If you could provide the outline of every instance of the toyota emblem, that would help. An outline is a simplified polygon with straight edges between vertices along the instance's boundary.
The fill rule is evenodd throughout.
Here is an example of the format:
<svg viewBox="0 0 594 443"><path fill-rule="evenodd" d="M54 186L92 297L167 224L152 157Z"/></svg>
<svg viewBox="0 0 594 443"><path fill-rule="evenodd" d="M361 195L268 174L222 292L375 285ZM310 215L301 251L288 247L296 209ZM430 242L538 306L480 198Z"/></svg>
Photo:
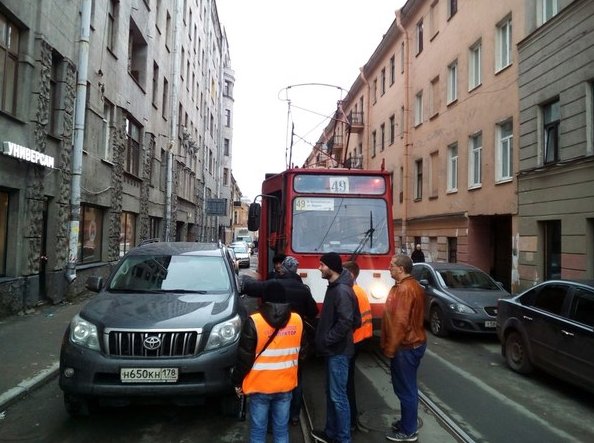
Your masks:
<svg viewBox="0 0 594 443"><path fill-rule="evenodd" d="M145 338L143 343L144 347L148 350L154 350L158 349L161 345L161 339L157 336L149 336Z"/></svg>

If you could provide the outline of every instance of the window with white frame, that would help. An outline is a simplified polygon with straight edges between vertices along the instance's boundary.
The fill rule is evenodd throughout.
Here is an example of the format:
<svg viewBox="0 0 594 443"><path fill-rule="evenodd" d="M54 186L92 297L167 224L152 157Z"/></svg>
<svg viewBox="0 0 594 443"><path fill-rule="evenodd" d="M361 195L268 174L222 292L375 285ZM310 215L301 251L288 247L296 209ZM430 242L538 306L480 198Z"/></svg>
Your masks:
<svg viewBox="0 0 594 443"><path fill-rule="evenodd" d="M496 180L501 181L511 179L513 171L512 166L513 144L513 124L511 119L507 121L497 125L496 142Z"/></svg>
<svg viewBox="0 0 594 443"><path fill-rule="evenodd" d="M543 130L544 138L543 142L544 154L543 156L544 164L554 163L559 161L559 136L560 114L560 104L559 99L542 107L544 129Z"/></svg>
<svg viewBox="0 0 594 443"><path fill-rule="evenodd" d="M414 196L415 200L421 200L423 193L423 161L424 160L420 159L415 161L415 175L414 192Z"/></svg>
<svg viewBox="0 0 594 443"><path fill-rule="evenodd" d="M458 71L458 64L457 60L453 62L448 66L448 72L447 95L447 103L449 104L457 100L457 93Z"/></svg>
<svg viewBox="0 0 594 443"><path fill-rule="evenodd" d="M415 126L422 124L423 120L423 91L421 90L416 94L415 99L415 118L414 122Z"/></svg>
<svg viewBox="0 0 594 443"><path fill-rule="evenodd" d="M140 147L141 127L127 116L126 118L126 147L124 155L124 169L125 171L138 177L140 173Z"/></svg>
<svg viewBox="0 0 594 443"><path fill-rule="evenodd" d="M420 54L423 50L423 20L421 20L417 23L416 28L416 55Z"/></svg>
<svg viewBox="0 0 594 443"><path fill-rule="evenodd" d="M112 154L111 137L113 125L115 109L114 105L108 101L109 100L104 99L103 113L102 118L102 151L103 159L107 161L113 161Z"/></svg>
<svg viewBox="0 0 594 443"><path fill-rule="evenodd" d="M482 132L469 137L469 152L468 159L469 163L468 172L468 183L470 188L480 187L482 180L481 158L482 156Z"/></svg>
<svg viewBox="0 0 594 443"><path fill-rule="evenodd" d="M469 48L469 60L468 65L469 71L468 75L469 81L469 91L479 86L482 82L481 75L482 46L481 41L479 41Z"/></svg>
<svg viewBox="0 0 594 443"><path fill-rule="evenodd" d="M452 192L457 191L458 185L458 146L456 142L448 147L448 154L447 159L448 163L447 174L447 191Z"/></svg>
<svg viewBox="0 0 594 443"><path fill-rule="evenodd" d="M537 0L537 22L538 26L542 25L549 20L558 13L558 0Z"/></svg>
<svg viewBox="0 0 594 443"><path fill-rule="evenodd" d="M504 20L497 26L496 35L496 72L512 64L512 21L511 16Z"/></svg>
<svg viewBox="0 0 594 443"><path fill-rule="evenodd" d="M18 64L19 52L20 34L19 29L2 14L0 12L0 109L10 114L15 115L16 111L19 71L19 62Z"/></svg>

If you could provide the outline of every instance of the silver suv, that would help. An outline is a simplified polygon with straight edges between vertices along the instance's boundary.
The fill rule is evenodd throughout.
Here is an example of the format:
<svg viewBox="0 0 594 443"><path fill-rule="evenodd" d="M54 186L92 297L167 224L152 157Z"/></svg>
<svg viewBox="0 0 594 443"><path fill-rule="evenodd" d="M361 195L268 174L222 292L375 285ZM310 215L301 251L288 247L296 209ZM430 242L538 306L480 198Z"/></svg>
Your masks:
<svg viewBox="0 0 594 443"><path fill-rule="evenodd" d="M87 279L87 289L98 292L72 320L65 333L60 356L60 387L63 391L66 410L72 415L88 414L90 406L101 404L121 405L136 401L169 401L179 404L195 403L213 395L220 396L224 403L233 392L230 380L230 371L234 365L241 326L246 314L238 292L237 278L232 259L226 247L220 244L154 242L133 249L123 257L105 283L100 276Z"/></svg>

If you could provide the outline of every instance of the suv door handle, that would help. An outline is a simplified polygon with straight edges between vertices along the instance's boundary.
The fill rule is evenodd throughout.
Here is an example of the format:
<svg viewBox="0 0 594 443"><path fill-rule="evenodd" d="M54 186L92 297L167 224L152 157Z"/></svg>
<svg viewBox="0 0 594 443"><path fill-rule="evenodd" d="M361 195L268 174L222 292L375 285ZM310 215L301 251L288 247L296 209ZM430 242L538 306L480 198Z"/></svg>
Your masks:
<svg viewBox="0 0 594 443"><path fill-rule="evenodd" d="M532 319L534 318L524 315L523 314L523 319L530 321L534 320Z"/></svg>
<svg viewBox="0 0 594 443"><path fill-rule="evenodd" d="M574 334L570 332L563 330L561 330L561 333L566 336L573 337L574 337Z"/></svg>

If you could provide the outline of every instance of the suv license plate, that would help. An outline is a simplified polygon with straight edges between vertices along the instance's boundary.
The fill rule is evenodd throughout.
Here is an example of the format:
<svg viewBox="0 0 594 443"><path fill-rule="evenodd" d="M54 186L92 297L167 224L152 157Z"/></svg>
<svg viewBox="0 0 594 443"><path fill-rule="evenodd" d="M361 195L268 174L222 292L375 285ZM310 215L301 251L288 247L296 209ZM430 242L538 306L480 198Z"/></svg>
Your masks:
<svg viewBox="0 0 594 443"><path fill-rule="evenodd" d="M126 383L175 383L178 379L178 368L121 368L120 373L121 382Z"/></svg>
<svg viewBox="0 0 594 443"><path fill-rule="evenodd" d="M485 328L496 328L496 321L485 321Z"/></svg>

